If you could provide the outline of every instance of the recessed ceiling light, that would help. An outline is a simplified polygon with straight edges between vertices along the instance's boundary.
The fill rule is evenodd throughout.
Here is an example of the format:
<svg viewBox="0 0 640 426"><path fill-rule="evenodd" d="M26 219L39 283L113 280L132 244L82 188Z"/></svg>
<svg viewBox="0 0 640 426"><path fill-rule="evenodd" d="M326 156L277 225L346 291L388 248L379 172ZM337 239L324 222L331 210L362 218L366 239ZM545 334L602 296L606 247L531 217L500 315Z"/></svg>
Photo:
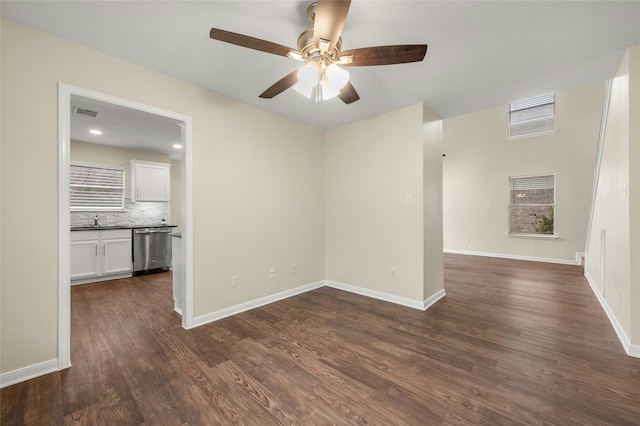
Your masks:
<svg viewBox="0 0 640 426"><path fill-rule="evenodd" d="M177 149L181 149L183 146L180 144L173 144L173 148Z"/></svg>
<svg viewBox="0 0 640 426"><path fill-rule="evenodd" d="M92 129L88 131L91 133L97 135L101 135L103 131L95 129Z"/></svg>

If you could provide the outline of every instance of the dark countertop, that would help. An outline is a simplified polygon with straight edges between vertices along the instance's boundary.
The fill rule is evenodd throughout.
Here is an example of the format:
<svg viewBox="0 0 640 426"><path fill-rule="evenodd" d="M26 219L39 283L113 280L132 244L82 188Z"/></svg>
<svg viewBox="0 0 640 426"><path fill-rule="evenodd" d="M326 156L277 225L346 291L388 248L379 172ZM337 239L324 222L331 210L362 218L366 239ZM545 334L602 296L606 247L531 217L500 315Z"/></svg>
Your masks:
<svg viewBox="0 0 640 426"><path fill-rule="evenodd" d="M128 229L154 228L174 228L178 225L146 225L126 226L122 226L101 226L71 227L70 230L73 231L79 231L102 230L107 230Z"/></svg>

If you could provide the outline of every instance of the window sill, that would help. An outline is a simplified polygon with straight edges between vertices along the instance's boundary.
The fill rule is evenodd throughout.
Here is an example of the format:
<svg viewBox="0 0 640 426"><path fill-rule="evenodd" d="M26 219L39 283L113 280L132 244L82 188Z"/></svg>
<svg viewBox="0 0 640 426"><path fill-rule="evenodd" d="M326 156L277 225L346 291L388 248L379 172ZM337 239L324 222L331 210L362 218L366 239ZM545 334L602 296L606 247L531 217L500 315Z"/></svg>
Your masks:
<svg viewBox="0 0 640 426"><path fill-rule="evenodd" d="M508 135L507 140L511 141L516 140L524 139L533 137L549 135L554 134L557 132L557 128L552 130L545 131L533 133L514 136L509 136Z"/></svg>
<svg viewBox="0 0 640 426"><path fill-rule="evenodd" d="M560 237L556 235L542 234L507 234L508 237L519 238L543 239L549 239L554 240L559 238Z"/></svg>
<svg viewBox="0 0 640 426"><path fill-rule="evenodd" d="M123 208L122 209L118 208L110 209L87 208L71 208L69 213L117 213L126 212L127 210Z"/></svg>

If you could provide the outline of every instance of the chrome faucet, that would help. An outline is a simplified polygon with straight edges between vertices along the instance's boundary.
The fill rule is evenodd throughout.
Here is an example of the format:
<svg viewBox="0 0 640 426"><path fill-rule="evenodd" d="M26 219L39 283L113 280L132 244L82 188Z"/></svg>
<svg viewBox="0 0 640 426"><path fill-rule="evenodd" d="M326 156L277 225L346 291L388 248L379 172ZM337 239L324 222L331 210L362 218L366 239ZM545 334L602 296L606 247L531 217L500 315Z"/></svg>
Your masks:
<svg viewBox="0 0 640 426"><path fill-rule="evenodd" d="M94 224L95 227L98 227L98 215L95 215Z"/></svg>

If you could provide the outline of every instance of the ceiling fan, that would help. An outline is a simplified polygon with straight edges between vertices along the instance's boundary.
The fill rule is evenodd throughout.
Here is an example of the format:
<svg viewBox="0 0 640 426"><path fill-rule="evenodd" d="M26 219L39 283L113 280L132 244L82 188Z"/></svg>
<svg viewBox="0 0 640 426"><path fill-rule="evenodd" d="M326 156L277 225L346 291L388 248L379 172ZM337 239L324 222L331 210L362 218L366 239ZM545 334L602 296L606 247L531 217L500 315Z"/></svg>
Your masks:
<svg viewBox="0 0 640 426"><path fill-rule="evenodd" d="M424 59L428 46L424 44L398 45L369 47L341 51L342 45L341 33L344 26L350 5L350 0L320 0L311 4L307 9L307 15L314 27L300 33L297 43L298 49L294 49L275 43L245 35L214 28L210 32L210 37L216 40L301 61L307 63L301 69L295 70L278 81L258 96L262 98L271 99L291 87L310 99L314 92L316 102L338 96L346 105L357 101L359 96L353 85L349 81L349 72L340 67L384 65L419 62Z"/></svg>

